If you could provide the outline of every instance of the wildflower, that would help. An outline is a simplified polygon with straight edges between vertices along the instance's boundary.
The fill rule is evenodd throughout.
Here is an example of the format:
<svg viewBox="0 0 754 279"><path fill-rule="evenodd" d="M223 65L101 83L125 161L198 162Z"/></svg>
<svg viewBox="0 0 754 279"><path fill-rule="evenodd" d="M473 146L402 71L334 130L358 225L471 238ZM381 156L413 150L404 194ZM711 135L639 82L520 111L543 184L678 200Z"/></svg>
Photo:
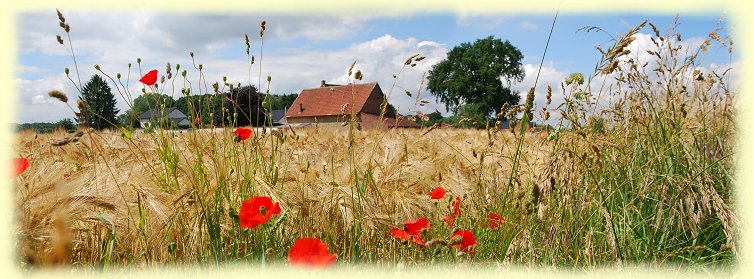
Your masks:
<svg viewBox="0 0 754 279"><path fill-rule="evenodd" d="M150 71L142 77L139 81L143 83L148 86L150 86L156 84L158 71L156 69Z"/></svg>
<svg viewBox="0 0 754 279"><path fill-rule="evenodd" d="M29 163L27 159L25 158L15 158L13 159L14 163L14 176L16 177L20 175L22 173L29 167Z"/></svg>
<svg viewBox="0 0 754 279"><path fill-rule="evenodd" d="M460 248L469 253L469 254L473 254L476 246L476 241L473 233L467 230L459 230L451 235L451 243L454 238L460 238L460 243L452 246L455 248ZM471 248L469 251L469 246Z"/></svg>
<svg viewBox="0 0 754 279"><path fill-rule="evenodd" d="M445 195L446 191L443 187L439 186L435 188L429 193L429 196L433 199L437 200L442 199Z"/></svg>
<svg viewBox="0 0 754 279"><path fill-rule="evenodd" d="M240 141L248 139L252 133L252 130L248 128L238 128L233 132L235 136L236 134L236 142L240 142Z"/></svg>
<svg viewBox="0 0 754 279"><path fill-rule="evenodd" d="M272 204L272 200L268 197L262 196L257 196L249 199L242 204L239 214L240 222L240 226L244 228L249 228L251 229L257 226L265 223L270 219L273 214L277 214L281 212L281 210L278 203Z"/></svg>
<svg viewBox="0 0 754 279"><path fill-rule="evenodd" d="M201 124L201 120L199 116L197 116L193 121L194 126L199 126Z"/></svg>
<svg viewBox="0 0 754 279"><path fill-rule="evenodd" d="M448 227L453 227L455 219L448 216L444 216L442 220L443 220L443 222L447 223Z"/></svg>
<svg viewBox="0 0 754 279"><path fill-rule="evenodd" d="M496 213L492 213L488 215L489 223L489 227L494 229L503 225L505 221L504 217L501 217L501 215Z"/></svg>
<svg viewBox="0 0 754 279"><path fill-rule="evenodd" d="M71 176L71 174L69 173L64 173L63 175L63 179L65 180L69 180Z"/></svg>
<svg viewBox="0 0 754 279"><path fill-rule="evenodd" d="M461 212L460 207L461 201L460 197L456 197L456 199L450 203L452 207L450 216L447 216L443 217L443 221L447 223L448 227L453 227L453 225L457 216L460 216Z"/></svg>
<svg viewBox="0 0 754 279"><path fill-rule="evenodd" d="M322 242L318 239L312 238L300 238L295 241L293 246L290 249L288 253L288 260L290 264L303 267L328 267L334 264L338 254L330 254L327 249L327 245Z"/></svg>
<svg viewBox="0 0 754 279"><path fill-rule="evenodd" d="M417 245L425 246L425 244L419 235L423 229L427 230L430 228L428 220L425 218L418 219L404 222L404 228L403 230L396 228L391 229L390 232L395 238L403 239L419 244Z"/></svg>

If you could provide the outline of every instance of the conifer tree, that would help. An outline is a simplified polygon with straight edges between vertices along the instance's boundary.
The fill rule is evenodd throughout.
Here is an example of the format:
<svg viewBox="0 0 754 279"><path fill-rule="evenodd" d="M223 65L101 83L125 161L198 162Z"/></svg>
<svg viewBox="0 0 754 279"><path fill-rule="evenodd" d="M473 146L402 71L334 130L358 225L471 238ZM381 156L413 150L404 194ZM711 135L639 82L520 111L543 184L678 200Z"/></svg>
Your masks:
<svg viewBox="0 0 754 279"><path fill-rule="evenodd" d="M82 124L99 130L107 128L114 127L117 123L117 115L119 111L116 107L116 99L110 88L103 78L96 74L83 86L80 98L86 108L82 112Z"/></svg>

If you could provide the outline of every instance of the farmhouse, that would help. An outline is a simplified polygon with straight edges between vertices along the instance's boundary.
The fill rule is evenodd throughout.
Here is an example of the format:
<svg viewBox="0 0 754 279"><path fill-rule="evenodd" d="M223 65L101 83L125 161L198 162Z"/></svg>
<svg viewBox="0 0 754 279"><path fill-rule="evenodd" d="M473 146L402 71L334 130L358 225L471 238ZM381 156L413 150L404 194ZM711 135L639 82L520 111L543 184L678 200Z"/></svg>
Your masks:
<svg viewBox="0 0 754 279"><path fill-rule="evenodd" d="M282 125L287 124L285 117L286 111L287 113L287 107L286 109L278 110L271 110L270 113L270 119L271 117L273 123L272 124L276 126L278 125Z"/></svg>
<svg viewBox="0 0 754 279"><path fill-rule="evenodd" d="M152 109L143 113L139 117L139 121L141 124L142 128L148 127L152 121L158 121L164 118L167 119L177 125L182 126L190 125L191 123L186 115L179 110L175 108L170 107L165 109L161 111L158 109Z"/></svg>
<svg viewBox="0 0 754 279"><path fill-rule="evenodd" d="M362 130L383 129L394 127L421 127L418 123L406 119L388 108L382 117L380 117L382 105L385 97L379 85L375 82L360 84L338 85L328 84L323 80L318 88L304 89L284 115L288 124L315 124L330 127L341 127L350 120L351 112L355 117L356 122Z"/></svg>

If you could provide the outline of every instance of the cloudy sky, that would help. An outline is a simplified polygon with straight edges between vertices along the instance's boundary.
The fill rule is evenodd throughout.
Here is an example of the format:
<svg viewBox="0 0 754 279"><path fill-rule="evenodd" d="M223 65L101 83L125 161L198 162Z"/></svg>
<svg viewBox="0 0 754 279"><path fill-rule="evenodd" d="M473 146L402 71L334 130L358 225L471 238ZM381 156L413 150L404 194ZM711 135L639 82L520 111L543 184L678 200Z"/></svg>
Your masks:
<svg viewBox="0 0 754 279"><path fill-rule="evenodd" d="M354 61L364 75L363 82L377 81L385 93L391 92L388 99L403 113L445 111L444 105L436 103L429 92L422 90L421 97L431 101L427 107L417 107L415 98L421 84L421 78L455 46L490 36L509 41L524 54L523 62L526 76L523 81L512 85L514 90L524 91L533 86L555 11L551 14L516 14L480 15L453 13L420 13L396 16L326 16L240 13L232 14L169 13L164 12L118 12L62 10L71 28L70 33L82 82L86 82L95 73L94 64L113 77L122 72L124 82L133 96L138 96L142 87L137 81L142 74L156 68L163 76L167 62L188 70L188 83L176 78L174 94L169 86L164 93L180 97L180 87L191 86L193 92L204 91L204 81L200 82L198 71L193 67L189 52L193 52L196 64L202 63L208 89L225 75L230 83L257 84L262 76L262 91L268 88L265 79L271 75L270 92L274 94L297 93L306 88L317 87L321 80L342 85L348 82L347 70ZM17 123L38 122L52 122L73 117L71 109L46 95L55 88L64 91L75 101L78 91L63 73L64 68L75 68L68 50L56 42L55 35L63 35L55 11L17 13L18 55L15 80L18 92ZM537 86L537 104L544 104L544 90L548 84L557 89L565 77L574 72L592 73L600 57L595 45L607 49L612 40L647 18L663 31L672 25L675 14L559 14ZM676 30L682 34L685 44L698 46L714 28L736 28L727 21L717 23L726 11L720 10L705 14L679 15L680 23ZM730 57L726 50L715 43L700 66L712 69L721 69L738 62L737 53ZM644 49L650 45L651 28L647 25L630 47L639 58L646 56ZM428 57L413 68L403 69L397 80L392 77L400 71L406 58L414 54ZM250 38L255 64L249 69L244 40L245 32ZM121 113L129 108L111 82ZM576 32L584 26L597 26L606 32ZM259 36L259 25L262 20L267 20L263 44ZM414 93L413 99L404 94L405 89ZM141 70L136 63L137 57L142 59ZM563 99L560 95L554 94L555 102ZM130 64L130 83L126 82ZM68 38L63 36L67 46L71 46ZM79 82L73 71L70 77Z"/></svg>

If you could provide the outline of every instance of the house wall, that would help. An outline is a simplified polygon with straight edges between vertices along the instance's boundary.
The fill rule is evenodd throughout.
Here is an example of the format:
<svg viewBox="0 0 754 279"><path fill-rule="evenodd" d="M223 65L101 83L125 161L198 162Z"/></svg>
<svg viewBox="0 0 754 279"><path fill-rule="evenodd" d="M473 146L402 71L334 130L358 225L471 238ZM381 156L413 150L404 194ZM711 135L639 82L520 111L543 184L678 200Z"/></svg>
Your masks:
<svg viewBox="0 0 754 279"><path fill-rule="evenodd" d="M302 117L287 117L286 120L288 124L312 123L342 123L350 120L350 115L346 116L334 116ZM358 116L357 119L358 121Z"/></svg>

